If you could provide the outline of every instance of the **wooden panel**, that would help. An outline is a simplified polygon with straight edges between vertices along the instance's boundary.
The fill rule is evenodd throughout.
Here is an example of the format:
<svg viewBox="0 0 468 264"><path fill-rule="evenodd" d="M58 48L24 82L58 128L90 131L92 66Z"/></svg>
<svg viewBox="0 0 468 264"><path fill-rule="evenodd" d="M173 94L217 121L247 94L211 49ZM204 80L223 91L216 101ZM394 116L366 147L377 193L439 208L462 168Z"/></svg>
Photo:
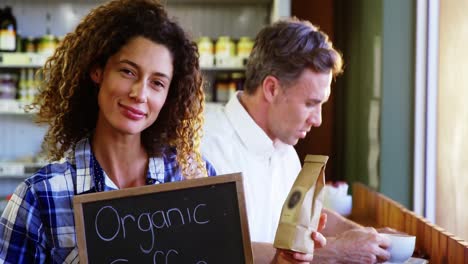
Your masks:
<svg viewBox="0 0 468 264"><path fill-rule="evenodd" d="M468 264L468 243L462 239L451 234L439 226L432 223L426 219L405 208L400 204L381 194L374 191L362 184L356 183L353 186L353 209L351 219L363 225L375 223L371 226L378 227L388 226L407 233L411 235L416 235L416 243L414 256L421 258L429 259L431 263L463 263ZM375 204L375 207L368 205Z"/></svg>
<svg viewBox="0 0 468 264"><path fill-rule="evenodd" d="M327 155L331 157L327 163L326 172L326 176L327 180L337 180L341 179L340 175L334 175L334 168L335 161L334 156L334 137L335 133L334 128L334 118L336 110L335 99L333 88L328 102L323 106L322 113L322 125L318 128L312 128L307 137L300 141L295 147L302 162L306 154L316 154ZM333 0L291 0L291 14L301 19L307 20L318 26L323 31L333 40L334 38L334 23Z"/></svg>
<svg viewBox="0 0 468 264"><path fill-rule="evenodd" d="M430 237L428 237L426 238L425 228L426 224L426 220L422 218L417 218L417 225L416 242L416 246L417 250L419 250L420 255L425 256L427 251L425 249L425 245L424 241L427 239L430 239Z"/></svg>
<svg viewBox="0 0 468 264"><path fill-rule="evenodd" d="M468 244L460 238L455 236L453 236L448 238L448 263L464 263L464 264L468 263Z"/></svg>
<svg viewBox="0 0 468 264"><path fill-rule="evenodd" d="M405 232L411 235L417 235L417 223L418 217L414 212L407 210L405 212L405 227L404 232Z"/></svg>
<svg viewBox="0 0 468 264"><path fill-rule="evenodd" d="M291 11L292 15L297 17L301 19L306 19L319 26L321 30L328 34L333 41L334 37L334 22L333 24L334 16L334 0L291 0Z"/></svg>
<svg viewBox="0 0 468 264"><path fill-rule="evenodd" d="M366 207L366 202L365 204L366 198L366 193L367 191L363 185L354 184L353 189L353 196L352 194L353 200L352 211L352 215L359 218L363 218L366 217L367 212Z"/></svg>
<svg viewBox="0 0 468 264"><path fill-rule="evenodd" d="M399 230L404 231L405 227L405 219L404 208L395 203L389 203L389 222L388 226L397 230Z"/></svg>
<svg viewBox="0 0 468 264"><path fill-rule="evenodd" d="M443 231L439 233L439 257L440 258L436 259L437 263L445 264L448 263L448 243L449 239L452 235L450 233Z"/></svg>

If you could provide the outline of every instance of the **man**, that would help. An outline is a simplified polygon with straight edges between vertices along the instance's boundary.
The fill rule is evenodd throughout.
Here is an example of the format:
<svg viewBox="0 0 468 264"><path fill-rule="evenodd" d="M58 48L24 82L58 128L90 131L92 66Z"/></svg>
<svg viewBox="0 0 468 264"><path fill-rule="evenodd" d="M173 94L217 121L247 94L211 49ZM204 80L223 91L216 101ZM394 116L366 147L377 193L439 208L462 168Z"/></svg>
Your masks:
<svg viewBox="0 0 468 264"><path fill-rule="evenodd" d="M301 168L299 158L293 147L300 138L304 138L312 127L320 127L322 106L330 96L332 78L341 72L342 66L341 56L333 47L327 36L308 22L293 19L277 22L262 29L256 37L255 44L246 67L246 78L243 92L239 92L219 111L206 113L205 135L202 145L202 154L211 162L219 174L238 172L243 172L246 203L251 237L252 241L269 243L273 242L283 204L293 183ZM384 249L389 246L390 241L372 229L357 228L348 221L338 218L337 214L329 213L328 227L322 233L334 236L333 230L346 231L337 236L328 238L327 246L314 252L314 262L339 263L371 263L388 260L390 254Z"/></svg>

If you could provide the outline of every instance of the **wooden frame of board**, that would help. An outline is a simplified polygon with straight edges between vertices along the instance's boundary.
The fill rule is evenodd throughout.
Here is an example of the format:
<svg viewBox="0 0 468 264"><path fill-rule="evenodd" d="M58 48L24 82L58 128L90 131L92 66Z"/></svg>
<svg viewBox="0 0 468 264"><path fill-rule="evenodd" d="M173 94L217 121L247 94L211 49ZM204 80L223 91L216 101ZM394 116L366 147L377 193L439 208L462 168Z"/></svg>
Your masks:
<svg viewBox="0 0 468 264"><path fill-rule="evenodd" d="M87 244L85 234L85 227L83 211L83 205L92 202L137 196L154 193L193 188L226 183L235 183L237 195L237 200L238 204L243 244L243 248L245 259L245 263L253 263L253 256L249 232L246 210L243 186L242 177L242 173L235 173L223 175L168 183L144 186L113 191L94 193L74 196L73 203L75 220L76 232L80 263L88 263L88 255Z"/></svg>

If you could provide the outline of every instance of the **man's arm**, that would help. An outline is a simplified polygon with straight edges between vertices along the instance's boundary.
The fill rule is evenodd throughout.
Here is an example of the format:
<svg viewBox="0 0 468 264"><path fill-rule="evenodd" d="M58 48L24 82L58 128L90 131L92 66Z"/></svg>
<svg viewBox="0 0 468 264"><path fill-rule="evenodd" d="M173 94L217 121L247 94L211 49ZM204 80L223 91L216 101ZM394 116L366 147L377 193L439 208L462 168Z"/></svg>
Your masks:
<svg viewBox="0 0 468 264"><path fill-rule="evenodd" d="M316 249L314 252L314 257L312 263L351 264L374 263L384 262L390 258L390 254L386 249L391 243L387 237L381 235L373 228L365 227L367 228L357 228L346 231L335 237L327 237L327 243L325 247Z"/></svg>
<svg viewBox="0 0 468 264"><path fill-rule="evenodd" d="M327 223L325 227L321 232L325 237L333 237L346 231L351 230L357 228L362 228L364 227L350 220L331 210L324 208L323 207L322 212L323 213L327 214Z"/></svg>

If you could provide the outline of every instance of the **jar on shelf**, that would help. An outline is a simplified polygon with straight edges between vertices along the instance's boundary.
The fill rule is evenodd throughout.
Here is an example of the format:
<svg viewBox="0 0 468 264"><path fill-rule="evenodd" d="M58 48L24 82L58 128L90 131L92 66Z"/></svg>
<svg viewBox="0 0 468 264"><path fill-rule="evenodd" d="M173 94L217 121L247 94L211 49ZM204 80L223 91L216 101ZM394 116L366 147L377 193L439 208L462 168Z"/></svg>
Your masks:
<svg viewBox="0 0 468 264"><path fill-rule="evenodd" d="M205 36L198 38L197 45L199 53L199 58L200 66L205 67L212 67L214 63L214 55L213 48L214 50L213 43L209 37Z"/></svg>
<svg viewBox="0 0 468 264"><path fill-rule="evenodd" d="M51 54L55 51L56 45L56 41L54 36L49 34L50 35L45 35L40 38L37 48L37 53Z"/></svg>
<svg viewBox="0 0 468 264"><path fill-rule="evenodd" d="M231 39L229 36L220 36L216 42L215 49L215 64L218 66L233 66L234 62L235 50L235 44Z"/></svg>
<svg viewBox="0 0 468 264"><path fill-rule="evenodd" d="M239 60L239 64L242 65L246 65L247 61L248 58L253 48L254 44L254 43L250 37L244 36L240 38L238 43L237 44L237 56Z"/></svg>

